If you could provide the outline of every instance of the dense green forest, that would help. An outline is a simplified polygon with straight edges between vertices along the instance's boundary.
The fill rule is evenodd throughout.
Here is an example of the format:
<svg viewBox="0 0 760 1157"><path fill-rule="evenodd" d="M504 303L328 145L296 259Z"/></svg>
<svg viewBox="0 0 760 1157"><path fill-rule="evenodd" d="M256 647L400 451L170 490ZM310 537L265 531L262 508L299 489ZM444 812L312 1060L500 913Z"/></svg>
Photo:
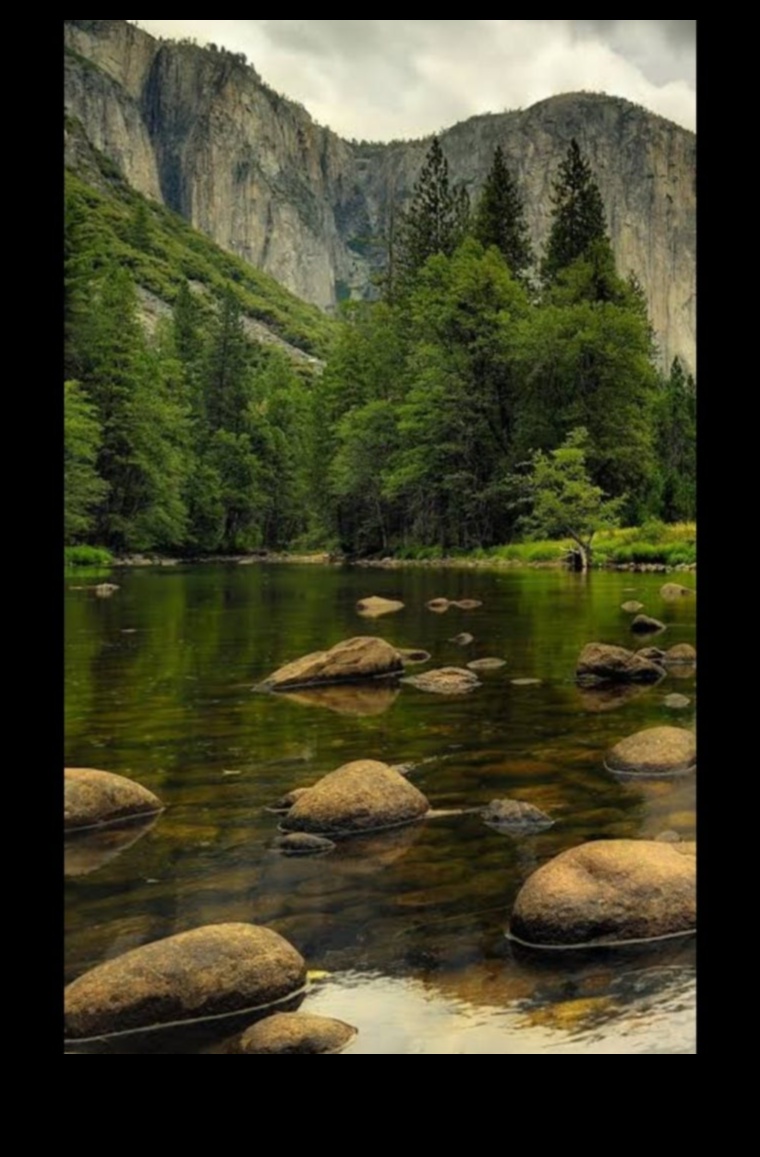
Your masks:
<svg viewBox="0 0 760 1157"><path fill-rule="evenodd" d="M682 521L695 517L696 384L676 360L666 377L660 373L642 291L616 270L599 191L575 141L555 176L551 233L543 255L532 254L518 190L499 149L477 206L450 184L445 156L435 138L409 204L397 212L378 300L344 305L340 321L329 319L190 228L181 218L131 191L110 163L95 154L99 174L65 174L65 543L103 545L116 552L153 550L177 554L236 553L259 548L324 547L355 553L473 550L563 532L541 480L559 476L546 464L573 462L561 492L587 512L590 495L607 522ZM145 326L140 291L167 303L157 323ZM253 340L247 320L263 323L283 341L279 348Z"/></svg>

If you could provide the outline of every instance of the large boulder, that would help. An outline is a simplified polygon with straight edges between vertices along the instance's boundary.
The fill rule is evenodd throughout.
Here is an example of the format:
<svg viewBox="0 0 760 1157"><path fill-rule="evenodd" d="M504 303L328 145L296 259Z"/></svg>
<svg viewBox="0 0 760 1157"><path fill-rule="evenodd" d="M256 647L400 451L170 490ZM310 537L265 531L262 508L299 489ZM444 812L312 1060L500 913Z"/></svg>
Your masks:
<svg viewBox="0 0 760 1157"><path fill-rule="evenodd" d="M64 772L64 828L66 832L107 824L111 824L149 815L154 815L164 809L158 797L141 785L130 779L110 772L87 768L66 768Z"/></svg>
<svg viewBox="0 0 760 1157"><path fill-rule="evenodd" d="M399 674L403 672L403 662L395 648L381 638L360 636L340 642L327 651L315 652L293 661L280 668L258 685L257 690L281 691L315 685L360 681Z"/></svg>
<svg viewBox="0 0 760 1157"><path fill-rule="evenodd" d="M357 602L356 607L359 614L367 618L375 618L401 610L404 606L403 602L395 600L391 600L376 596L370 596Z"/></svg>
<svg viewBox="0 0 760 1157"><path fill-rule="evenodd" d="M518 894L512 915L510 934L521 941L538 946L574 946L644 940L692 932L696 929L696 874L694 857L682 854L670 845L656 840L597 840L565 851L544 865L529 877Z"/></svg>
<svg viewBox="0 0 760 1157"><path fill-rule="evenodd" d="M590 686L605 682L628 682L651 683L656 682L662 678L664 673L662 668L640 654L621 647L600 643L590 643L584 647L579 657L576 668L576 680L583 685Z"/></svg>
<svg viewBox="0 0 760 1157"><path fill-rule="evenodd" d="M644 614L639 614L635 616L630 625L630 630L637 634L652 634L664 631L667 627L662 622Z"/></svg>
<svg viewBox="0 0 760 1157"><path fill-rule="evenodd" d="M672 726L660 726L640 731L622 740L613 747L606 757L605 764L610 771L628 774L659 775L670 775L693 771L696 766L696 738L692 731Z"/></svg>
<svg viewBox="0 0 760 1157"><path fill-rule="evenodd" d="M475 673L464 668L450 667L443 667L415 676L407 676L402 681L424 691L439 694L464 694L470 692L480 685L480 681Z"/></svg>
<svg viewBox="0 0 760 1157"><path fill-rule="evenodd" d="M229 1051L236 1053L283 1054L306 1053L318 1053L327 1054L341 1052L357 1034L358 1029L337 1019L299 1012L295 1013L279 1013L269 1016L253 1025L236 1040Z"/></svg>
<svg viewBox="0 0 760 1157"><path fill-rule="evenodd" d="M668 600L677 600L683 597L695 595L695 591L680 584L670 582L663 585L660 591L661 598Z"/></svg>
<svg viewBox="0 0 760 1157"><path fill-rule="evenodd" d="M306 967L303 958L292 945L272 930L243 922L205 926L136 948L85 973L65 989L65 1032L67 1039L77 1040L222 1015L266 1006L296 993L306 984Z"/></svg>
<svg viewBox="0 0 760 1157"><path fill-rule="evenodd" d="M395 827L420 819L430 808L425 796L399 773L385 764L375 760L358 760L346 764L325 776L308 791L298 798L283 818L281 828L285 831L303 831L329 835L344 835Z"/></svg>

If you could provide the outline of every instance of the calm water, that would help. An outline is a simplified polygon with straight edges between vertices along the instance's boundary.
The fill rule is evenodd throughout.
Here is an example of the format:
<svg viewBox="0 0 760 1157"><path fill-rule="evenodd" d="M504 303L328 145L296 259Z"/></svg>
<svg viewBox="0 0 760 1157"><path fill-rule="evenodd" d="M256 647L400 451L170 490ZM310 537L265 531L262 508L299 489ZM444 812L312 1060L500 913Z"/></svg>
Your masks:
<svg viewBox="0 0 760 1157"><path fill-rule="evenodd" d="M503 937L514 898L523 880L545 860L590 838L652 838L667 828L695 838L695 777L646 783L618 782L603 767L603 754L615 741L646 726L695 723L696 690L693 670L612 703L574 687L573 672L580 648L593 640L638 647L620 603L634 597L668 626L655 644L695 643L696 599L667 604L659 597L662 575L515 570L504 573L421 569L386 571L267 565L212 565L114 572L121 589L109 600L66 588L66 765L100 768L133 777L161 796L167 810L147 829L66 843L66 980L138 945L204 924L227 921L261 922L287 936L317 975L301 1007L341 1017L360 1029L348 1053L687 1053L695 1051L695 943L689 939L651 950L563 954L561 959L521 954ZM327 857L285 858L271 849L279 818L264 809L285 792L358 757L417 765L409 777L444 815L401 830L343 842ZM499 671L481 673L482 687L457 699L432 695L404 686L300 698L253 693L252 686L286 661L361 634L378 634L397 646L425 648L433 661L408 673L494 655L508 660ZM507 796L525 800L552 814L556 826L537 835L511 837L493 831L465 809ZM109 1047L116 1052L214 1052L223 1029L168 1040L161 1032ZM405 609L379 620L361 619L355 600L371 594L402 599ZM481 609L432 614L424 604L435 596L482 599ZM691 697L689 709L670 712L662 702L674 690ZM447 641L463 630L476 638L466 649ZM539 678L539 684L514 685L515 678Z"/></svg>

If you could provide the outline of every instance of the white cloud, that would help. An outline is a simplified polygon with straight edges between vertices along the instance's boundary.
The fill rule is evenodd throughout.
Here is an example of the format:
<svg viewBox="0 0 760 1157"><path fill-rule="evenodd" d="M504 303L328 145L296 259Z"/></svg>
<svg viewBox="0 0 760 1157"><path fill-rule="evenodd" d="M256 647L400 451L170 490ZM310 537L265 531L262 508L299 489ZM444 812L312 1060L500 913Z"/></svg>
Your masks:
<svg viewBox="0 0 760 1157"><path fill-rule="evenodd" d="M693 22L622 21L600 22L486 20L432 21L203 21L138 21L151 34L173 38L196 37L199 43L214 42L246 55L269 86L304 104L314 118L344 136L380 140L424 136L478 113L525 107L552 95L583 89L622 96L693 130L695 123Z"/></svg>

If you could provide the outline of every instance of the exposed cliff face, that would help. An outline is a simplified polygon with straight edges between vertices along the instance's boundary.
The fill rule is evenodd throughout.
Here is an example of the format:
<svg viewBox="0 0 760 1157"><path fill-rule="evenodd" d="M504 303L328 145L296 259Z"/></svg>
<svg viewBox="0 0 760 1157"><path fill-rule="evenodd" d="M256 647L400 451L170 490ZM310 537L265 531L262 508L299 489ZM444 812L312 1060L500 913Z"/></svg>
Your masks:
<svg viewBox="0 0 760 1157"><path fill-rule="evenodd" d="M266 271L302 297L329 309L341 296L366 294L380 259L391 204L410 195L430 142L356 146L314 123L304 109L267 89L254 70L229 55L155 39L122 21L68 21L66 27L66 111L80 120L93 144L117 163L135 189L167 203L218 243ZM692 133L623 100L587 94L554 97L524 111L472 118L441 134L453 181L464 180L475 197L490 167L495 146L500 143L523 192L533 243L540 251L550 226L550 186L573 135L590 161L605 204L619 271L634 271L644 287L666 365L677 353L695 367L696 139Z"/></svg>

